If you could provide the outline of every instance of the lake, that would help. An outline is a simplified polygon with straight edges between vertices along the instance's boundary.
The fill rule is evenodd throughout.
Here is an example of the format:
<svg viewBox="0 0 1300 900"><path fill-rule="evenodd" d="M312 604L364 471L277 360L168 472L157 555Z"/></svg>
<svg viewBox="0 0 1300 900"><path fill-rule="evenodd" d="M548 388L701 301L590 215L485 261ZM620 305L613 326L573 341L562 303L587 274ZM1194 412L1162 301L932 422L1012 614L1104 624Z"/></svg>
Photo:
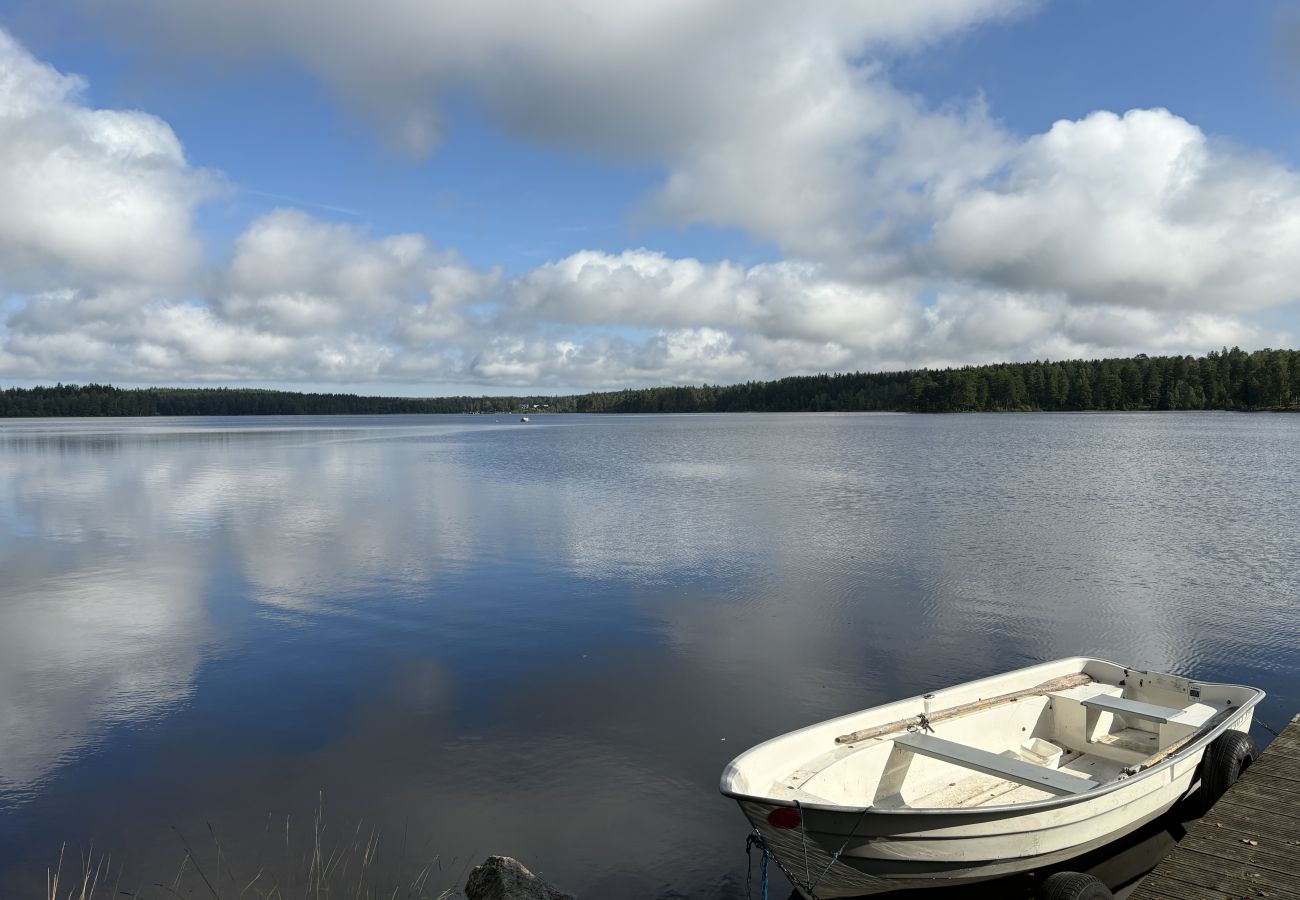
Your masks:
<svg viewBox="0 0 1300 900"><path fill-rule="evenodd" d="M407 885L428 865L427 889L462 886L468 868L490 854L510 855L582 898L720 898L745 896L745 818L716 789L725 762L758 741L821 719L1034 662L1080 653L1269 690L1255 716L1279 729L1300 706L1300 415L1207 413L1125 414L556 416L219 419L15 420L0 423L0 897L44 897L46 871L60 856L107 855L123 887L161 896L190 848L222 885L251 879L261 866L287 880L322 832L325 847L375 842L373 877Z"/></svg>

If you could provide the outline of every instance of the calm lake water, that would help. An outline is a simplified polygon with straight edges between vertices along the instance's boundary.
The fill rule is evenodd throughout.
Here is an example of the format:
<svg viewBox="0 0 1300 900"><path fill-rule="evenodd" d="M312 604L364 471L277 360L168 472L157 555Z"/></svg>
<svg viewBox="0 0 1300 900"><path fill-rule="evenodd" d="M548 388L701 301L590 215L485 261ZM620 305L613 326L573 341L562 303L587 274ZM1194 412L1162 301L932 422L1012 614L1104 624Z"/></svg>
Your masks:
<svg viewBox="0 0 1300 900"><path fill-rule="evenodd" d="M0 423L0 897L43 897L46 867L92 847L124 868L124 888L170 881L190 844L201 858L218 838L236 877L307 851L321 804L327 843L378 834L377 872L399 880L436 858L430 886L455 887L484 855L507 853L584 898L724 898L744 895L746 820L715 786L725 762L757 741L820 719L1037 661L1082 653L1269 690L1256 716L1278 728L1300 705L1300 415L1165 414L580 416L371 418L23 420Z"/></svg>

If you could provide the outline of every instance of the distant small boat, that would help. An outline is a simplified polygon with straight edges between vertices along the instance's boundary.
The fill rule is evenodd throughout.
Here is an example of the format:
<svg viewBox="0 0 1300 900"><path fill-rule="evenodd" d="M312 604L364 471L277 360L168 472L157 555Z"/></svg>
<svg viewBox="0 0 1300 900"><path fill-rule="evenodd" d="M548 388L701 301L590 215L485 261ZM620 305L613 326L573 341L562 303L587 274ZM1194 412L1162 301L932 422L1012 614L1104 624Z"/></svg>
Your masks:
<svg viewBox="0 0 1300 900"><path fill-rule="evenodd" d="M1120 838L1156 818L1194 790L1212 802L1257 752L1248 733L1255 705L1266 695L1256 688L1203 682L1082 657L1041 664L840 717L774 738L741 754L724 769L720 789L735 800L803 897L851 897L906 888L937 887L1011 875L1061 863Z"/></svg>
<svg viewBox="0 0 1300 900"><path fill-rule="evenodd" d="M526 423L530 422L530 418L527 416L522 416L520 420L522 423Z"/></svg>

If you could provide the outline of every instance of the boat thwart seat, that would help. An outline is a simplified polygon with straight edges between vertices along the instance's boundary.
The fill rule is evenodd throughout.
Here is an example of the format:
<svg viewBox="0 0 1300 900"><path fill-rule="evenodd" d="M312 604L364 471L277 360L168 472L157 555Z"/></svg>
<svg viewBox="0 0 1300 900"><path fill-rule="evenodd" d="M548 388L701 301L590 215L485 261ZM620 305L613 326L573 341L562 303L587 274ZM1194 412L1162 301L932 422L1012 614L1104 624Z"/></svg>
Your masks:
<svg viewBox="0 0 1300 900"><path fill-rule="evenodd" d="M1073 795L1092 790L1100 786L1096 781L943 739L932 735L917 733L909 733L894 738L892 743L915 753L1059 795Z"/></svg>
<svg viewBox="0 0 1300 900"><path fill-rule="evenodd" d="M1089 708L1103 710L1126 717L1130 716L1165 724L1185 713L1184 709L1167 707L1135 701L1103 693L1099 693L1082 700L1082 705Z"/></svg>

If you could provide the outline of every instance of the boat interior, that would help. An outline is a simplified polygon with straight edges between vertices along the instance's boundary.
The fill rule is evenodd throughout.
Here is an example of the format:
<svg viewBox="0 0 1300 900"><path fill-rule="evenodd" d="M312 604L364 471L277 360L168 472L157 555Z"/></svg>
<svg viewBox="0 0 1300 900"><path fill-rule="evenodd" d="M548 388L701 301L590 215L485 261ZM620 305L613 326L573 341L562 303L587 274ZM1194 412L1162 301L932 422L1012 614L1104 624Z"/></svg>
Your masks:
<svg viewBox="0 0 1300 900"><path fill-rule="evenodd" d="M1084 793L1151 766L1250 702L1255 689L1202 683L1175 676L1131 670L1108 662L1078 659L1063 672L1045 665L956 687L834 720L772 740L739 757L728 771L733 783L758 789L742 792L810 804L875 808L963 809L1014 804Z"/></svg>

